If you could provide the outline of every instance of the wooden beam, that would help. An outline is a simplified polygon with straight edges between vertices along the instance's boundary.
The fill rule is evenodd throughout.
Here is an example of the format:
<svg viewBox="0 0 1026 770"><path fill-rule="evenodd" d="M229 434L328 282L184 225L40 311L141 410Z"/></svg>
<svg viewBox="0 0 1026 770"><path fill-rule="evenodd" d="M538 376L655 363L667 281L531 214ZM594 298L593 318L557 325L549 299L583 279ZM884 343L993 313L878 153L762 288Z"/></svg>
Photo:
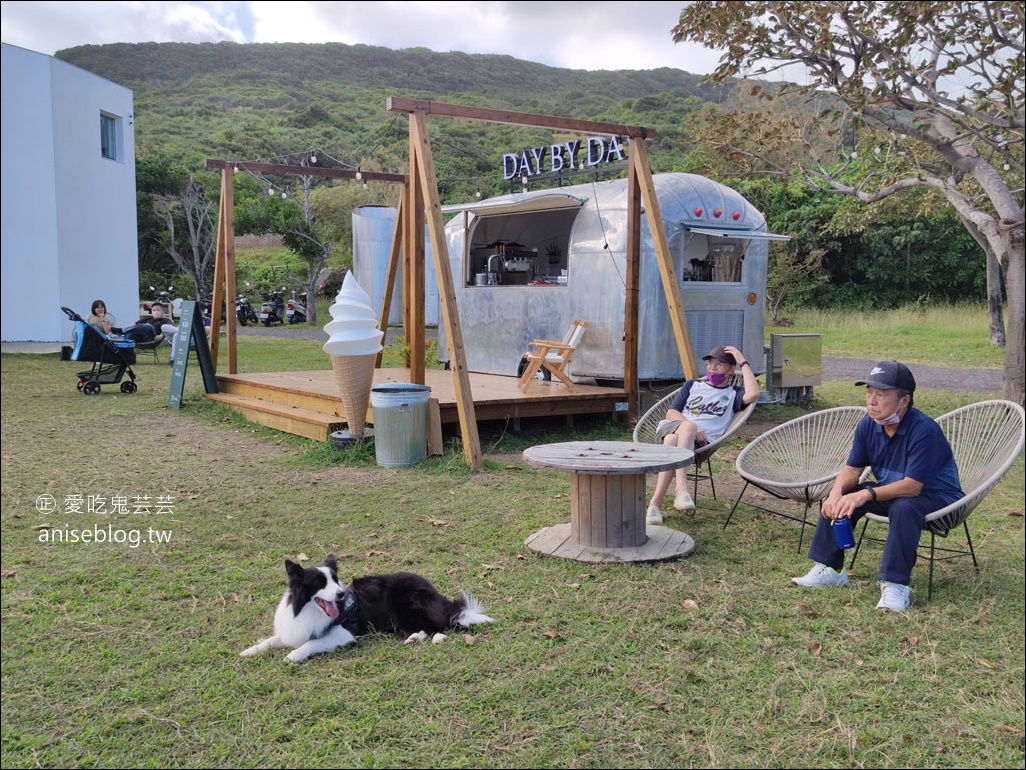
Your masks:
<svg viewBox="0 0 1026 770"><path fill-rule="evenodd" d="M413 184L419 184L425 202L442 312L449 349L453 380L466 462L476 470L481 470L483 462L470 380L446 242L440 202L425 117L422 112L413 112L410 116L411 169L417 169Z"/></svg>
<svg viewBox="0 0 1026 770"><path fill-rule="evenodd" d="M628 166L627 205L626 272L624 322L624 388L627 394L628 409L626 416L633 422L638 413L638 365L640 270L641 194L638 182L636 166L632 163ZM641 142L631 142L632 146Z"/></svg>
<svg viewBox="0 0 1026 770"><path fill-rule="evenodd" d="M681 296L680 285L670 252L652 176L643 142L631 142L629 154L632 166L634 166L652 237L669 313L686 379L697 378L698 371Z"/></svg>
<svg viewBox="0 0 1026 770"><path fill-rule="evenodd" d="M283 164L260 163L219 159L205 159L204 166L209 169L218 169L222 171L222 192L218 226L218 244L215 261L215 295L221 286L217 274L218 264L223 259L224 272L222 280L225 286L226 343L228 352L227 374L238 373L236 319L233 311L229 312L230 303L234 302L237 293L235 279L234 207L233 203L234 173L239 170L263 174L283 174L328 177L357 180L357 172L362 180L406 184L408 180L406 175ZM212 339L211 352L216 371L219 334ZM220 314L215 312L216 317L212 319L212 328L217 332ZM387 313L382 328L387 330ZM226 194L225 189L230 190L232 194Z"/></svg>
<svg viewBox="0 0 1026 770"><path fill-rule="evenodd" d="M220 202L214 277L211 322L210 348L213 367L216 372L220 341L220 323L221 307L225 309L225 319L227 358L226 371L230 374L238 373L237 356L236 318L233 307L229 312L236 295L235 271L234 208L234 172L228 167L222 170L221 198Z"/></svg>
<svg viewBox="0 0 1026 770"><path fill-rule="evenodd" d="M529 126L564 131L605 135L624 136L631 138L651 139L656 137L655 129L616 123L574 119L570 118L474 107L390 96L387 100L387 110L395 112L403 112L495 123Z"/></svg>
<svg viewBox="0 0 1026 770"><path fill-rule="evenodd" d="M224 253L226 238L223 225L226 219L225 210L227 192L231 189L233 182L228 182L229 172L222 171L219 210L216 233L215 260L212 294L213 303L211 314L211 333L209 337L209 347L213 370L217 370L220 337L218 329L220 322L219 314L215 316L214 307L220 307L224 276Z"/></svg>
<svg viewBox="0 0 1026 770"><path fill-rule="evenodd" d="M404 308L404 325L406 348L406 365L410 369L411 381L417 384L425 384L425 358L426 342L424 305L425 301L423 276L425 260L424 217L425 195L421 185L417 183L422 170L422 159L411 130L409 137L410 179L414 181L408 186L409 192L406 222L407 223L403 264L404 268L403 276L405 297Z"/></svg>
<svg viewBox="0 0 1026 770"><path fill-rule="evenodd" d="M231 373L238 372L237 349L237 317L234 311L234 303L237 295L236 274L236 258L234 228L234 172L232 173L231 192L228 196L225 207L227 213L225 229L225 247L223 251L224 264L224 302L226 325L226 341L228 352L227 370ZM211 323L220 323L220 313L214 310L214 317Z"/></svg>
<svg viewBox="0 0 1026 770"><path fill-rule="evenodd" d="M379 329L387 332L392 300L399 268L399 262L403 247L406 200L408 193L406 184L404 183L399 199L395 224L388 261L379 325ZM377 356L375 367L381 369L383 350ZM405 302L405 297L400 299Z"/></svg>

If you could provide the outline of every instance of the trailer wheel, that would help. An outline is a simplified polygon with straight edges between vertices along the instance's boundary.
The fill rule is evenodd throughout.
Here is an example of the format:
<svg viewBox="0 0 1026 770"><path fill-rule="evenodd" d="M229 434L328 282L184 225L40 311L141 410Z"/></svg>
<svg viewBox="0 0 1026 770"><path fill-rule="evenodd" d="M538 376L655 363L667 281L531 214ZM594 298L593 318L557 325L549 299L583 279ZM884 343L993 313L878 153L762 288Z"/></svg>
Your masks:
<svg viewBox="0 0 1026 770"><path fill-rule="evenodd" d="M137 384L133 381L126 381L121 384L121 392L127 394L135 393L137 390Z"/></svg>
<svg viewBox="0 0 1026 770"><path fill-rule="evenodd" d="M77 390L82 391L85 384L85 381L80 379L76 385L77 389Z"/></svg>
<svg viewBox="0 0 1026 770"><path fill-rule="evenodd" d="M543 367L538 370L535 379L546 381L551 381L552 374L546 369ZM524 373L528 365L528 362L526 358L522 358L519 365L518 364L517 374L518 380Z"/></svg>
<svg viewBox="0 0 1026 770"><path fill-rule="evenodd" d="M91 395L98 394L101 389L99 382L94 380L90 380L85 383L83 387L83 395Z"/></svg>

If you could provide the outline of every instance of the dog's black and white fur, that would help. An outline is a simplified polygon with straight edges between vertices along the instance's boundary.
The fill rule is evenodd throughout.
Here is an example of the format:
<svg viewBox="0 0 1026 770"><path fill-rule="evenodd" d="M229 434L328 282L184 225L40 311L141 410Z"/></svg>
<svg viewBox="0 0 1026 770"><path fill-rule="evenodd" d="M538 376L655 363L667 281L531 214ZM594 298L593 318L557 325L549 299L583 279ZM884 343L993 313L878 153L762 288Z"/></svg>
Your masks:
<svg viewBox="0 0 1026 770"><path fill-rule="evenodd" d="M288 586L276 610L274 622L275 635L241 652L240 656L251 656L275 647L292 647L287 660L297 662L315 654L329 651L352 644L360 637L374 632L395 634L406 637L405 644L421 641L431 635L438 641L444 638L443 630L494 622L473 597L465 593L459 601L447 599L424 577L407 571L356 578L347 588L338 583L336 558L330 553L322 566L307 568L285 559Z"/></svg>

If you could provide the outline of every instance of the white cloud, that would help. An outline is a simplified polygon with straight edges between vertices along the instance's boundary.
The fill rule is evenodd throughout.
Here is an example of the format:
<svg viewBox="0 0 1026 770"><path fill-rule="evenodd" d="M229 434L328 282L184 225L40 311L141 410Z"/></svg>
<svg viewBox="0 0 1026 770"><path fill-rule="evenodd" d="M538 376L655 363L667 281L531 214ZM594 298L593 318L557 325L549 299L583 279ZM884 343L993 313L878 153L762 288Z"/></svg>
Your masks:
<svg viewBox="0 0 1026 770"><path fill-rule="evenodd" d="M636 3L552 2L257 2L1 2L2 41L47 54L76 45L124 42L290 42L363 44L393 48L422 47L442 52L503 54L556 67L595 70L674 68L702 75L713 70L718 56L697 45L673 43L670 31L678 19L683 4L677 0Z"/></svg>

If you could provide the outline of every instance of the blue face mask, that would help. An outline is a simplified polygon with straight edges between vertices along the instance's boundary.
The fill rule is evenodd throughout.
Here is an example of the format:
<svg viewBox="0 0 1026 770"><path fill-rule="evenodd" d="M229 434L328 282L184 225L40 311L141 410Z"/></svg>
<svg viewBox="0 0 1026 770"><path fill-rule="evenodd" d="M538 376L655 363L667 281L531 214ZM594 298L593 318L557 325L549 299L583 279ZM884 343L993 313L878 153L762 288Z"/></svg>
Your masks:
<svg viewBox="0 0 1026 770"><path fill-rule="evenodd" d="M707 372L707 380L713 387L721 387L726 382L728 377L726 374L717 372Z"/></svg>

